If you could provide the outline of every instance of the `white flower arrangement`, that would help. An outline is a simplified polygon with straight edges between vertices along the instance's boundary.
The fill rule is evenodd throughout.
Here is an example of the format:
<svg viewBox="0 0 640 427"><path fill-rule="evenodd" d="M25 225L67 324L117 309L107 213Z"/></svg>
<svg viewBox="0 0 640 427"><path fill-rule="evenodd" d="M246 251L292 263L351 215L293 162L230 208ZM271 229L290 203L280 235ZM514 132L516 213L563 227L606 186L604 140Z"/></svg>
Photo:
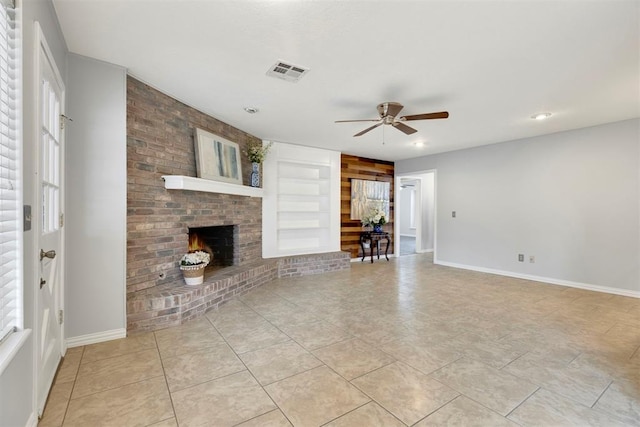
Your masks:
<svg viewBox="0 0 640 427"><path fill-rule="evenodd" d="M208 265L210 261L210 254L206 252L202 251L194 251L196 252L191 252L184 255L180 261L180 265L185 266L199 265L202 264Z"/></svg>
<svg viewBox="0 0 640 427"><path fill-rule="evenodd" d="M374 226L378 225L381 226L387 223L387 218L385 213L383 209L379 207L374 207L367 212L362 218L361 221L362 225L367 226Z"/></svg>

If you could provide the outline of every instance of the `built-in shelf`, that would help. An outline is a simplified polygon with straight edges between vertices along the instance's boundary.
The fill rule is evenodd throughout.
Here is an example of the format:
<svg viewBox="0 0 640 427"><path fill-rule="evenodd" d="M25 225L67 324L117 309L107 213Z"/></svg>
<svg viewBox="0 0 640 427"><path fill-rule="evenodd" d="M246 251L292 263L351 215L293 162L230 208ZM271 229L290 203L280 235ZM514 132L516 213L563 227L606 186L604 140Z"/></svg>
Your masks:
<svg viewBox="0 0 640 427"><path fill-rule="evenodd" d="M165 182L165 189L171 189L186 190L204 192L227 194L262 198L264 192L262 188L251 187L247 186L210 180L206 179L198 178L188 176L166 175L161 177Z"/></svg>

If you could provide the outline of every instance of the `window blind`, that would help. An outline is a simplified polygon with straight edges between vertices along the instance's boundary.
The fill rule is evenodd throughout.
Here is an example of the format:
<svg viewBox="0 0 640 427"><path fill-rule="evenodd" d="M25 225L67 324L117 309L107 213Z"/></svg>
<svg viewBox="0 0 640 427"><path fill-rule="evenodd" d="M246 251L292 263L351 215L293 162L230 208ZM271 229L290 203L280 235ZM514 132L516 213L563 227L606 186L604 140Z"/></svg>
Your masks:
<svg viewBox="0 0 640 427"><path fill-rule="evenodd" d="M21 324L20 308L22 291L21 283L21 237L20 222L21 218L20 165L20 158L17 125L17 73L17 47L15 21L15 12L11 1L4 0L0 1L0 341L4 339Z"/></svg>

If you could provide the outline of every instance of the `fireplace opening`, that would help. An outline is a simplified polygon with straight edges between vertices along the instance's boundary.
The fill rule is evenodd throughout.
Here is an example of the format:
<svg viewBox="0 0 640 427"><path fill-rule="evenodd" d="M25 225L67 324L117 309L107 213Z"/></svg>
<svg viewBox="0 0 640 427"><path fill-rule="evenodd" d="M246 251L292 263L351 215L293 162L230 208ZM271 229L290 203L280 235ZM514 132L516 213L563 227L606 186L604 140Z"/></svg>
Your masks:
<svg viewBox="0 0 640 427"><path fill-rule="evenodd" d="M199 250L207 251L211 256L211 260L207 270L217 270L227 266L237 265L236 259L235 240L234 238L236 225L227 225L225 226L216 226L189 228L188 252Z"/></svg>

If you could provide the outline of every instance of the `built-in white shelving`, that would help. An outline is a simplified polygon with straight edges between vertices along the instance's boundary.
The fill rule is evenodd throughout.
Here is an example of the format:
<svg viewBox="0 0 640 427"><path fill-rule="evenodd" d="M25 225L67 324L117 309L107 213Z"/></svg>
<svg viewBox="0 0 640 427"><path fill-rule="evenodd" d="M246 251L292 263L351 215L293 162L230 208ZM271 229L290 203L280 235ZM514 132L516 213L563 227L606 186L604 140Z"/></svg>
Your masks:
<svg viewBox="0 0 640 427"><path fill-rule="evenodd" d="M227 194L262 198L264 193L262 188L251 187L247 186L216 181L205 179L186 176L169 175L161 176L165 182L165 189L174 189Z"/></svg>
<svg viewBox="0 0 640 427"><path fill-rule="evenodd" d="M265 197L263 201L263 256L270 257L329 252L339 250L339 153L326 150L276 143L265 164Z"/></svg>
<svg viewBox="0 0 640 427"><path fill-rule="evenodd" d="M278 184L277 224L278 236L277 249L282 252L295 251L321 250L328 247L330 239L329 227L330 166L321 164L316 164L300 161L282 160L277 162Z"/></svg>

